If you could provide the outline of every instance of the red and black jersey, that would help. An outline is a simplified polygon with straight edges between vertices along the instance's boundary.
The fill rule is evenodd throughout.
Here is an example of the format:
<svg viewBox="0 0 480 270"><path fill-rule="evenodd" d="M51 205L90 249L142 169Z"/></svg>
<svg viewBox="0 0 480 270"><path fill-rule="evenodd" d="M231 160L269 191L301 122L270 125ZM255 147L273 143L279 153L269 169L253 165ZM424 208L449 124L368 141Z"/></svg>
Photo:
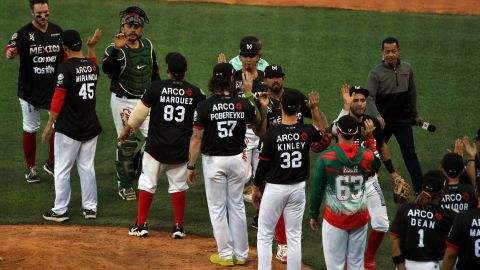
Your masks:
<svg viewBox="0 0 480 270"><path fill-rule="evenodd" d="M270 101L267 107L267 129L281 124L282 116L281 105L281 101L276 99L270 98ZM303 102L300 111L297 115L297 120L301 123L303 123L303 117L312 118L311 112L309 108L305 102ZM306 96L298 90L289 88L284 88L284 92L290 91L294 91L301 95L303 100L309 100Z"/></svg>
<svg viewBox="0 0 480 270"><path fill-rule="evenodd" d="M446 243L449 247L458 252L458 261L456 265L456 269L461 270L479 269L480 263L480 209L474 209L458 214L456 217Z"/></svg>
<svg viewBox="0 0 480 270"><path fill-rule="evenodd" d="M188 161L189 142L192 134L193 115L196 107L199 102L205 99L205 96L199 88L183 80L163 80L153 82L143 95L141 99L144 104L151 109L150 113L149 130L145 150L159 162L167 164L178 164Z"/></svg>
<svg viewBox="0 0 480 270"><path fill-rule="evenodd" d="M278 126L268 129L265 135L262 139L263 144L259 159L268 162L268 167L260 166L257 169L255 182L259 184L263 181L275 184L292 184L308 180L309 175L310 165L309 153L311 142L319 140L321 134L313 125L309 124L298 123L293 125L286 125L282 124ZM260 179L260 177L265 177L265 179Z"/></svg>
<svg viewBox="0 0 480 270"><path fill-rule="evenodd" d="M195 112L194 121L194 128L204 128L201 151L204 154L214 156L231 156L239 154L246 148L245 141L245 135L247 124L255 119L255 109L252 103L246 99L234 95L228 96L213 95L198 104Z"/></svg>
<svg viewBox="0 0 480 270"><path fill-rule="evenodd" d="M62 59L64 54L61 43L61 37L62 29L57 25L49 22L45 33L39 30L31 23L29 23L13 34L6 48L17 48L20 59L18 82L18 97L37 107L45 109L49 109L54 87L57 68Z"/></svg>
<svg viewBox="0 0 480 270"><path fill-rule="evenodd" d="M461 212L477 208L478 202L473 187L469 184L457 184L455 185L447 185L445 193L440 203L440 206L445 209L450 209L456 212Z"/></svg>
<svg viewBox="0 0 480 270"><path fill-rule="evenodd" d="M91 139L98 135L102 130L96 113L96 90L99 73L99 67L94 63L85 58L71 58L59 65L56 85L57 89L62 89L66 91L66 95L60 112L54 126L56 132L59 132L77 141L86 141Z"/></svg>
<svg viewBox="0 0 480 270"><path fill-rule="evenodd" d="M390 229L390 234L394 235L400 238L400 246L402 254L405 259L424 262L442 260L446 248L445 241L453 221L455 213L447 209L443 209L437 205L427 205L425 209L419 209L414 203L405 203L398 209Z"/></svg>
<svg viewBox="0 0 480 270"><path fill-rule="evenodd" d="M257 77L253 80L252 91L250 92L254 93L267 92L267 88L264 83L264 72L260 70L257 70ZM244 94L242 90L243 83L242 70L239 70L234 73L235 88L235 92L241 97L244 97Z"/></svg>

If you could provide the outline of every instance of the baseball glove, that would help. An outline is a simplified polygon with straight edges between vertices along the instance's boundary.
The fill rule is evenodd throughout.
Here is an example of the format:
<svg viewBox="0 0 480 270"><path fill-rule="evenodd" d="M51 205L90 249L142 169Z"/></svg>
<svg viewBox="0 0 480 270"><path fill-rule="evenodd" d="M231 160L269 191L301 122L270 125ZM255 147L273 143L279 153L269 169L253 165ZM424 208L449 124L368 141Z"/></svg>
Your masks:
<svg viewBox="0 0 480 270"><path fill-rule="evenodd" d="M399 175L397 175L397 176L393 178L393 184L394 202L397 203L403 203L409 200L409 197L412 191L412 187Z"/></svg>

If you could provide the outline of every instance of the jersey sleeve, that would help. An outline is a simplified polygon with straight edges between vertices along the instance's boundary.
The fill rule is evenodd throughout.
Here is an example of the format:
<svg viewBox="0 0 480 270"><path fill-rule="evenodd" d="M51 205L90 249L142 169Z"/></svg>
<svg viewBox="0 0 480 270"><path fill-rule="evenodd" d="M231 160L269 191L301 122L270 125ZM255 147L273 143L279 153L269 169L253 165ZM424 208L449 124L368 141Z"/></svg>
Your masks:
<svg viewBox="0 0 480 270"><path fill-rule="evenodd" d="M455 251L458 252L459 247L462 245L462 237L463 235L467 235L466 229L466 224L464 224L463 219L465 213L460 213L455 218L447 239L446 243L448 247L449 247Z"/></svg>
<svg viewBox="0 0 480 270"><path fill-rule="evenodd" d="M68 88L69 80L70 80L66 64L63 64L63 63L59 65L57 74L56 83L56 87L59 88L63 89L68 90Z"/></svg>
<svg viewBox="0 0 480 270"><path fill-rule="evenodd" d="M383 134L381 126L378 120L378 119L372 117L371 120L373 121L375 129L373 132L373 137L375 138L376 142L376 148L379 150L384 143L384 141Z"/></svg>
<svg viewBox="0 0 480 270"><path fill-rule="evenodd" d="M194 128L204 128L208 122L208 115L205 109L206 105L205 101L201 101L196 107L194 114L193 125Z"/></svg>
<svg viewBox="0 0 480 270"><path fill-rule="evenodd" d="M311 191L310 198L311 203L309 212L310 218L314 219L318 218L320 212L320 208L323 198L324 194L327 184L327 177L324 171L325 164L323 159L319 158L316 163L314 170L311 187Z"/></svg>
<svg viewBox="0 0 480 270"><path fill-rule="evenodd" d="M153 84L151 86L147 88L141 98L142 103L146 106L150 108L151 107L155 104L156 100L158 100L158 95L155 95L154 87Z"/></svg>

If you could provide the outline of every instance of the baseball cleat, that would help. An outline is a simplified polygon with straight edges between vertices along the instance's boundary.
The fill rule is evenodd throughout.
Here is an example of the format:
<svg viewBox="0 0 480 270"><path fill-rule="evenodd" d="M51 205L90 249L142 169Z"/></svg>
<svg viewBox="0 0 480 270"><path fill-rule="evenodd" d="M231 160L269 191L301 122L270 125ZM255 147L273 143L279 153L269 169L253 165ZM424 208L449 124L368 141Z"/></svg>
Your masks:
<svg viewBox="0 0 480 270"><path fill-rule="evenodd" d="M40 180L36 172L36 167L34 166L29 168L28 168L25 174L25 178L28 183L36 183L40 182Z"/></svg>
<svg viewBox="0 0 480 270"><path fill-rule="evenodd" d="M57 214L52 210L48 210L50 211L46 211L43 215L43 218L47 220L58 222L63 222L69 220L68 212L66 212L63 214Z"/></svg>
<svg viewBox="0 0 480 270"><path fill-rule="evenodd" d="M172 238L178 239L182 239L186 237L187 236L183 228L183 226L179 226L177 223L173 228L172 234Z"/></svg>
<svg viewBox="0 0 480 270"><path fill-rule="evenodd" d="M127 188L120 188L118 192L118 195L123 199L128 201L129 200L135 200L137 199L135 190L131 187Z"/></svg>
<svg viewBox="0 0 480 270"><path fill-rule="evenodd" d="M214 254L210 256L210 261L215 264L217 264L223 266L234 266L234 262L232 258L228 259L224 259L219 256L219 254Z"/></svg>
<svg viewBox="0 0 480 270"><path fill-rule="evenodd" d="M83 214L84 218L88 220L89 219L96 219L96 211L92 210L84 209Z"/></svg>
<svg viewBox="0 0 480 270"><path fill-rule="evenodd" d="M43 167L44 171L53 176L54 176L54 163L49 163L47 159Z"/></svg>
<svg viewBox="0 0 480 270"><path fill-rule="evenodd" d="M146 222L142 225L136 225L133 227L129 229L128 234L132 236L143 237L148 237L149 234L148 229L147 223Z"/></svg>
<svg viewBox="0 0 480 270"><path fill-rule="evenodd" d="M287 253L288 249L286 244L284 245L278 245L277 248L277 253L275 258L283 263L286 263L287 261Z"/></svg>

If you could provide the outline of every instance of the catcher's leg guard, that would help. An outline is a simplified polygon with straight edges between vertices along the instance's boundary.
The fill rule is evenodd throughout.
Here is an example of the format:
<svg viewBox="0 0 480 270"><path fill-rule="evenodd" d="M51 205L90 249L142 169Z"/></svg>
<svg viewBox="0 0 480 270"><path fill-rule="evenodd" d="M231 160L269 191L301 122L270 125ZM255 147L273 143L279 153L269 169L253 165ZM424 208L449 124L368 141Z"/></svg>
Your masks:
<svg viewBox="0 0 480 270"><path fill-rule="evenodd" d="M129 136L122 145L117 147L116 164L119 193L122 198L129 200L136 200L136 195L132 188L132 180L134 179L134 175L133 160L135 155L135 151L138 145L138 142L135 136Z"/></svg>
<svg viewBox="0 0 480 270"><path fill-rule="evenodd" d="M136 179L138 179L142 171L142 162L147 138L145 138L145 142L141 148L136 153L133 159L134 177Z"/></svg>

